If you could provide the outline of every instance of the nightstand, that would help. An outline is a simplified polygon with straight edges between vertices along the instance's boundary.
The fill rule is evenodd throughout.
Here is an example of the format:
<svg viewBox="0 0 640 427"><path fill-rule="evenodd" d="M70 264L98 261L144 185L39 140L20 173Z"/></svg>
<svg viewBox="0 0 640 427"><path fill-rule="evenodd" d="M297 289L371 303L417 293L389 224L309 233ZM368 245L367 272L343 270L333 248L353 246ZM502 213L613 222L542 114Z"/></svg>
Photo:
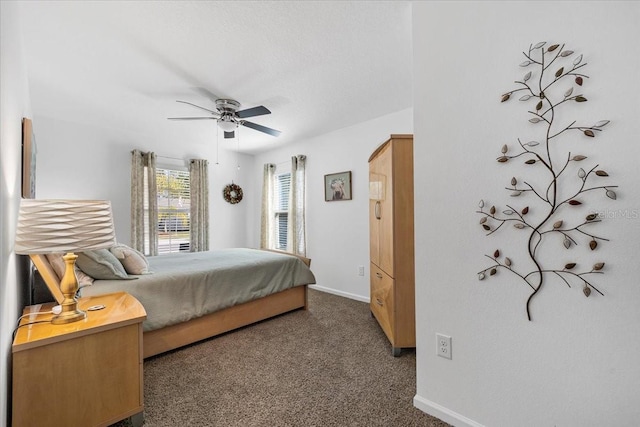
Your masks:
<svg viewBox="0 0 640 427"><path fill-rule="evenodd" d="M87 312L87 318L81 321L60 325L53 325L49 321L53 315L49 314L28 316L22 319L13 342L13 426L108 426L130 416L135 426L143 423L143 370L142 323L147 314L139 301L125 292L79 299L79 308ZM53 303L25 307L24 314L41 311L50 311ZM92 311L87 308L102 305L102 309Z"/></svg>

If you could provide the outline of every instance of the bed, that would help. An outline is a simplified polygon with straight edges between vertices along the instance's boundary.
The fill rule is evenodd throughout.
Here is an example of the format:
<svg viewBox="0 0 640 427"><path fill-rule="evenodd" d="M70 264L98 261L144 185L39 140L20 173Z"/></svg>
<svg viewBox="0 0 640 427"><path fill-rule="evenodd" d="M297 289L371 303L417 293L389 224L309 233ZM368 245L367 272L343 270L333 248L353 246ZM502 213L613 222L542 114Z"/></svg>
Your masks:
<svg viewBox="0 0 640 427"><path fill-rule="evenodd" d="M92 285L82 287L81 296L90 296L124 291L139 299L147 312L147 318L143 324L143 354L146 358L290 311L307 308L307 285L315 283L315 277L309 268L310 259L282 252L242 248L233 248L212 251L180 253L147 258L152 274L132 275L129 280L95 280ZM31 258L57 301L62 301L58 277L45 256L38 255Z"/></svg>

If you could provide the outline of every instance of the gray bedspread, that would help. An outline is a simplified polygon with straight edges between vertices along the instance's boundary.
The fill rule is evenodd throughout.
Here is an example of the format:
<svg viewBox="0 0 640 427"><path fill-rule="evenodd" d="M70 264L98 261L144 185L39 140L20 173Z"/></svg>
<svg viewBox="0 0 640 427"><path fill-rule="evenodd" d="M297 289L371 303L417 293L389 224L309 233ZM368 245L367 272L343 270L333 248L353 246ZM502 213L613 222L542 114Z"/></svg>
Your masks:
<svg viewBox="0 0 640 427"><path fill-rule="evenodd" d="M305 263L293 256L254 249L235 248L203 252L181 253L158 256L148 258L153 274L134 276L135 280L96 280L93 285L82 288L82 296L89 296L121 291L131 294L141 302L147 313L147 318L143 324L143 330L148 331L179 323L211 313L227 307L263 297L296 286L315 283L315 277Z"/></svg>

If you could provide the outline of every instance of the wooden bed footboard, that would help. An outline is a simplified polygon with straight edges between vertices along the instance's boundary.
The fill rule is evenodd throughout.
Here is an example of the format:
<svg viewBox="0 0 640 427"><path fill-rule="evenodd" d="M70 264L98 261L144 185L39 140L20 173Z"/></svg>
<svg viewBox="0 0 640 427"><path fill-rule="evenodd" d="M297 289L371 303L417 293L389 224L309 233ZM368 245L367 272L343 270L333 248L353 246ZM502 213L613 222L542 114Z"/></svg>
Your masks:
<svg viewBox="0 0 640 427"><path fill-rule="evenodd" d="M251 301L224 309L189 321L155 330L144 332L143 337L143 357L146 358L215 336L281 314L294 310L307 307L307 285L303 285L292 288Z"/></svg>

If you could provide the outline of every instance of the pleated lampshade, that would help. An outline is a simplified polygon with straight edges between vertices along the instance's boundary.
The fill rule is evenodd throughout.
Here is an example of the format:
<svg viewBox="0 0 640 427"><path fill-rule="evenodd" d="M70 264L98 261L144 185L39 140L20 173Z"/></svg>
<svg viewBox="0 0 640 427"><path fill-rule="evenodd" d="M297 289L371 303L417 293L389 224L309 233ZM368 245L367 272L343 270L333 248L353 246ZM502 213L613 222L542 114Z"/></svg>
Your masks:
<svg viewBox="0 0 640 427"><path fill-rule="evenodd" d="M115 246L115 233L110 202L97 200L54 200L22 199L20 205L14 250L18 254L43 254L59 252L81 252Z"/></svg>

